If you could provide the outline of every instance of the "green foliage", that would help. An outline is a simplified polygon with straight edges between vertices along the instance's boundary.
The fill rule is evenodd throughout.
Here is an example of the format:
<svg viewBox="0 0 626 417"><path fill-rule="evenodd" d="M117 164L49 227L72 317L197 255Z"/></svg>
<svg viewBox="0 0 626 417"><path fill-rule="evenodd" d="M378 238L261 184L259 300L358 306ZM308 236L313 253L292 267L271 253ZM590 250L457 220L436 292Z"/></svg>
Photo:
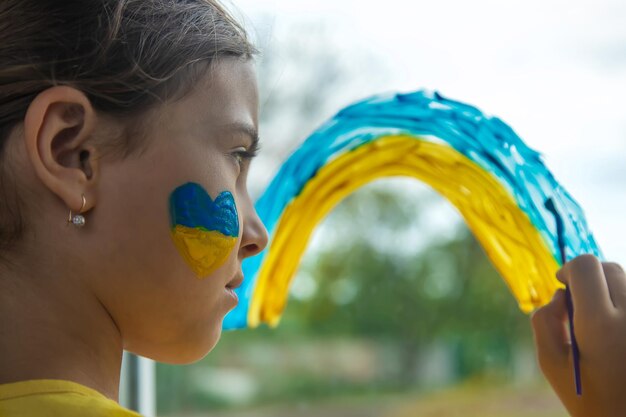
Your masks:
<svg viewBox="0 0 626 417"><path fill-rule="evenodd" d="M389 340L407 350L407 358L414 357L416 352L436 341L444 341L453 346L457 354L457 370L462 375L471 375L494 366L508 366L514 345L529 341L528 320L519 310L512 295L467 228L459 220L457 231L451 238L426 245L423 250L411 253L391 245L389 249L380 250L380 229L396 232L413 229L419 232L420 215L442 201L421 199L374 185L352 195L333 212L327 222L331 227L347 229L336 232L345 238L314 253L315 261L306 263L306 272L315 278L318 290L310 300L292 300L286 315L299 314L308 327L306 331L320 336L349 334L353 336ZM409 369L415 364L407 363L404 369Z"/></svg>

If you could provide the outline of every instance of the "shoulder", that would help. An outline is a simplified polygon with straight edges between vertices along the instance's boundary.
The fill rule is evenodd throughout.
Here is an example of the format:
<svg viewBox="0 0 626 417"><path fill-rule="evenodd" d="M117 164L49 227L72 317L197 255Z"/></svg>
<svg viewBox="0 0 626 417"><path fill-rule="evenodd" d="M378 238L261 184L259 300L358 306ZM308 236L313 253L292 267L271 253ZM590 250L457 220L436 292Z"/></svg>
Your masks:
<svg viewBox="0 0 626 417"><path fill-rule="evenodd" d="M0 416L7 417L28 417L26 416L51 417L61 416L68 417L142 417L137 413L121 406L116 402L89 388L70 381L44 380L36 380L32 381L24 381L7 384L0 384Z"/></svg>

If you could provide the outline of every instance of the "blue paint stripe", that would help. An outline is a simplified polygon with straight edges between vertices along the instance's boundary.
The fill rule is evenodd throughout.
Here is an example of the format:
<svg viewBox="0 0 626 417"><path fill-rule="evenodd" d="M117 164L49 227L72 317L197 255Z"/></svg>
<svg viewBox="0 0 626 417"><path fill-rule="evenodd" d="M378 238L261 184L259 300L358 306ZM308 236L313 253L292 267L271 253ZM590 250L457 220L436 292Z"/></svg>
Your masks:
<svg viewBox="0 0 626 417"><path fill-rule="evenodd" d="M543 205L550 197L563 217L565 248L568 259L583 253L592 253L602 258L601 252L590 231L581 208L569 194L554 178L543 162L540 154L528 147L510 127L497 117L487 116L473 106L445 98L437 92L421 90L408 94L391 94L375 96L347 107L313 133L285 162L256 204L257 211L272 237L274 229L286 206L298 196L308 181L330 160L383 136L403 134L425 138L434 137L446 143L493 175L511 194L522 211L526 213L543 237L555 258L559 259L556 225L553 217ZM258 271L268 249L256 256L245 260L243 266L245 277L244 285L238 289L240 304L228 314L223 326L227 329L246 327L249 303L255 286Z"/></svg>
<svg viewBox="0 0 626 417"><path fill-rule="evenodd" d="M170 216L171 228L177 225L181 225L193 228L201 228L207 231L217 231L229 237L238 237L239 233L239 224L235 201L233 195L228 191L224 191L213 201L206 191L199 184L190 182L178 187L170 196Z"/></svg>

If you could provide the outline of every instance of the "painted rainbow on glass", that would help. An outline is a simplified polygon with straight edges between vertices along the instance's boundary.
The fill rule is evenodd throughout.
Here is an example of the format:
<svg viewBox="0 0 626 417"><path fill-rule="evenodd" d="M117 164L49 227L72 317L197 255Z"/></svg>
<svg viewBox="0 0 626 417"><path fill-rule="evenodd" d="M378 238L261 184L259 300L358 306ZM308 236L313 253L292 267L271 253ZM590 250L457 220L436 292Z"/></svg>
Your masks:
<svg viewBox="0 0 626 417"><path fill-rule="evenodd" d="M508 285L521 310L527 313L549 301L555 290L561 286L554 276L561 263L555 215L545 207L550 198L563 224L562 242L568 259L583 253L601 254L579 206L544 165L540 154L528 147L507 124L496 117L487 116L473 106L441 97L440 93L421 90L410 94L391 94L372 97L345 108L315 132L288 158L256 204L256 208L270 235L270 242L262 253L243 262L245 284L238 289L240 304L226 316L225 329L256 327L262 322L277 326L287 301L288 290L314 229L340 201L367 183L380 178L396 176L412 177L429 185L456 207L492 262Z"/></svg>

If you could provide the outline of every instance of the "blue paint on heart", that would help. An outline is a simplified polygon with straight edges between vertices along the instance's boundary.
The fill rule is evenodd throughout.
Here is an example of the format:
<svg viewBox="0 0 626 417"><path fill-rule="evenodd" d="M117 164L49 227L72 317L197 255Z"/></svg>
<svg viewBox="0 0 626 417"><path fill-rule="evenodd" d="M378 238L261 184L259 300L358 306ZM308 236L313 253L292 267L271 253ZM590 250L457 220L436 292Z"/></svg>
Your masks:
<svg viewBox="0 0 626 417"><path fill-rule="evenodd" d="M222 191L214 201L202 186L196 183L189 182L175 189L170 198L170 217L172 229L177 225L195 228L199 228L208 231L217 231L226 236L238 237L239 233L239 226L238 215L234 198L232 194L228 191Z"/></svg>

